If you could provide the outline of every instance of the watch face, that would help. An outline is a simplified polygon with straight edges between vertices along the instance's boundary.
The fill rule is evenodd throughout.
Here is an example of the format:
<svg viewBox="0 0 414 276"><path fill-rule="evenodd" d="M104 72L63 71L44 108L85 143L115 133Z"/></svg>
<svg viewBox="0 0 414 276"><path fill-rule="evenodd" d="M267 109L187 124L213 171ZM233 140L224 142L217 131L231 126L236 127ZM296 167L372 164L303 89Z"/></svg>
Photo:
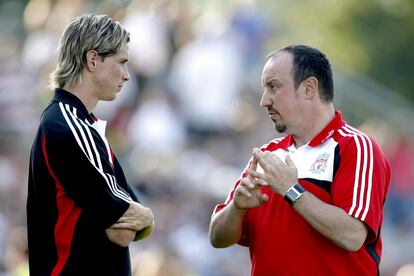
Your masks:
<svg viewBox="0 0 414 276"><path fill-rule="evenodd" d="M288 190L287 194L292 200L296 200L298 198L298 194L292 189Z"/></svg>

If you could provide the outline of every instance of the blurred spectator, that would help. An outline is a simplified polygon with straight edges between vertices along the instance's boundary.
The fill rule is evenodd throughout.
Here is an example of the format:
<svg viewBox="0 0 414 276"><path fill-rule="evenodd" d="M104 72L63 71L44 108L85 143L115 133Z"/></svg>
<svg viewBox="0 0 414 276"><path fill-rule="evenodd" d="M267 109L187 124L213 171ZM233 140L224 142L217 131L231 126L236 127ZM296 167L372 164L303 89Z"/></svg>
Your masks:
<svg viewBox="0 0 414 276"><path fill-rule="evenodd" d="M143 99L142 104L138 106L132 117L131 121L128 128L128 133L130 144L133 147L137 146L140 151L149 151L155 154L168 155L172 153L178 154L183 148L186 142L186 133L182 122L176 114L174 107L171 104L165 93L157 88L149 88Z"/></svg>
<svg viewBox="0 0 414 276"><path fill-rule="evenodd" d="M241 55L243 59L243 67L246 72L244 74L248 79L244 81L250 85L255 84L260 77L261 68L263 60L263 53L265 44L275 31L272 32L269 20L265 15L263 10L259 9L258 5L254 1L246 0L238 0L236 3L231 19L231 26L240 36L241 41L240 45L241 49Z"/></svg>
<svg viewBox="0 0 414 276"><path fill-rule="evenodd" d="M10 271L10 275L15 276L22 276L29 275L29 270L27 258L27 246L26 239L27 241L26 229L23 227L15 227L17 228L12 228L8 234L9 240L8 238L4 257L7 271Z"/></svg>
<svg viewBox="0 0 414 276"><path fill-rule="evenodd" d="M169 87L172 91L178 102L178 108L188 128L191 132L208 133L219 133L225 131L228 127L230 103L236 99L241 90L242 80L242 69L241 54L238 47L239 39L224 22L217 21L213 23L209 21L204 23L200 28L200 32L195 40L187 44L177 52L172 61L169 79Z"/></svg>
<svg viewBox="0 0 414 276"><path fill-rule="evenodd" d="M169 61L169 54L170 50L167 32L167 27L164 23L163 19L158 12L157 5L160 1L153 1L152 5L153 9L152 13L148 13L148 2L137 0L131 2L127 11L127 15L123 21L123 25L130 31L131 42L130 43L130 60L129 65L131 70L131 74L137 76L141 91L148 80L155 78L159 78L165 71Z"/></svg>
<svg viewBox="0 0 414 276"><path fill-rule="evenodd" d="M393 152L390 153L390 161L392 169L390 192L387 204L387 208L390 221L393 223L393 226L404 232L407 231L414 232L414 216L413 212L414 204L414 146L412 142L405 137L397 137L393 143L395 143Z"/></svg>

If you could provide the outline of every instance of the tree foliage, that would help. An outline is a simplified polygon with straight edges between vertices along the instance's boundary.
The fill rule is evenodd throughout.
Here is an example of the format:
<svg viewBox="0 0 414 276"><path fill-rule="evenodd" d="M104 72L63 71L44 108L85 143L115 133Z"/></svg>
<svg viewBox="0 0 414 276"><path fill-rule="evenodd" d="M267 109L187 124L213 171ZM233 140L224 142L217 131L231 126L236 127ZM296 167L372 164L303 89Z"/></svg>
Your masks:
<svg viewBox="0 0 414 276"><path fill-rule="evenodd" d="M414 64L414 53L412 49L414 41L414 2L410 0L349 0L345 1L337 0L326 1L318 0L311 1L301 0L291 1L287 0L271 1L263 0L263 4L273 20L276 27L274 37L270 44L272 47L303 43L313 45L325 51L335 65L344 66L348 69L368 77L404 96L414 102L414 93L412 93L411 69Z"/></svg>

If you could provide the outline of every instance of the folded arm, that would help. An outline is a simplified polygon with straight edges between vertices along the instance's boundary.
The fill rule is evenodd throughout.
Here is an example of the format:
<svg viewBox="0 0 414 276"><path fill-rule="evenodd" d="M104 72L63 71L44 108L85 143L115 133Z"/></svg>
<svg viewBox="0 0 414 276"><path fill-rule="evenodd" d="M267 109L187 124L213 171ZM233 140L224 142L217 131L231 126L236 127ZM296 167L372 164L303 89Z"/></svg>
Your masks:
<svg viewBox="0 0 414 276"><path fill-rule="evenodd" d="M109 227L105 231L109 239L116 244L124 247L128 246L131 242L146 238L148 236L152 233L154 222L154 218L151 210L136 202L131 202L130 206L124 214L119 218L117 222Z"/></svg>

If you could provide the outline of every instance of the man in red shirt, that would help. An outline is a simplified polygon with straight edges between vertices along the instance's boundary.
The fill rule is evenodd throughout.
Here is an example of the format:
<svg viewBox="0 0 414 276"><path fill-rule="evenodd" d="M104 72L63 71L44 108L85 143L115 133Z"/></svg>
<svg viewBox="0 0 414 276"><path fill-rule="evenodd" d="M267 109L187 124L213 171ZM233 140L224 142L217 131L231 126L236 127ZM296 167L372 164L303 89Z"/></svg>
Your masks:
<svg viewBox="0 0 414 276"><path fill-rule="evenodd" d="M373 139L347 124L333 105L333 81L330 63L324 54L313 48L301 45L292 45L270 54L264 67L262 81L264 89L261 104L267 111L277 131L288 135L273 140L259 149L254 149L251 159L224 203L216 206L212 217L209 235L212 245L219 248L231 246L236 243L249 247L252 264L252 275L379 275L379 264L382 250L381 229L383 218L383 208L389 185L390 167L382 151Z"/></svg>

